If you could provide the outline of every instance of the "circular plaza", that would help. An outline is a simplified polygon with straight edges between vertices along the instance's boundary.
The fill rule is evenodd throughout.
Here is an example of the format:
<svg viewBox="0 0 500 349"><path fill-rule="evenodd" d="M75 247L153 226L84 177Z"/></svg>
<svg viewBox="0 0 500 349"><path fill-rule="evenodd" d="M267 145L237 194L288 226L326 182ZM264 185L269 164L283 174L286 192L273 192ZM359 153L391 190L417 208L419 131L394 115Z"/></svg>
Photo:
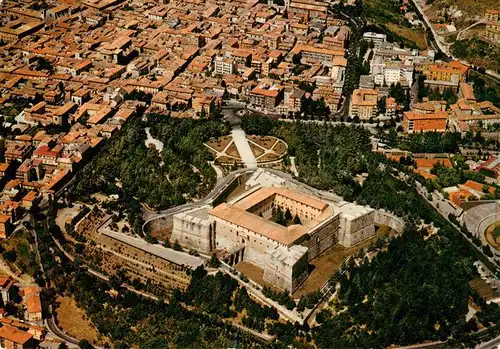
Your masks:
<svg viewBox="0 0 500 349"><path fill-rule="evenodd" d="M287 144L282 140L272 136L268 136L246 135L246 140L256 160L257 164L261 164L279 162L286 156L288 148ZM209 140L204 145L214 157L217 164L224 165L233 165L234 163L241 164L243 161L232 135L228 135Z"/></svg>

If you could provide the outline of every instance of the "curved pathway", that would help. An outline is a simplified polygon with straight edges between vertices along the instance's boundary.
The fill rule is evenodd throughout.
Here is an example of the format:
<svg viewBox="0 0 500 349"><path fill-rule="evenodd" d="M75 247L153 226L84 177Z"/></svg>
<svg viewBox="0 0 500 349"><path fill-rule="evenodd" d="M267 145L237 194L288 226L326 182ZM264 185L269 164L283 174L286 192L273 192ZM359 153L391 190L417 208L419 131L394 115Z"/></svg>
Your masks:
<svg viewBox="0 0 500 349"><path fill-rule="evenodd" d="M434 29L420 4L419 0L412 0L412 1L424 20L426 27L430 29L434 39L431 44L435 43L442 52L453 59L472 68L472 64L464 60L459 59L453 56L446 46L439 40L439 36ZM496 80L500 80L500 75L492 70L486 70L484 74Z"/></svg>
<svg viewBox="0 0 500 349"><path fill-rule="evenodd" d="M159 218L178 213L182 211L190 209L196 207L201 206L210 202L215 198L235 179L240 176L244 174L251 173L255 171L255 169L240 169L233 172L222 178L218 179L216 184L210 193L204 198L200 200L195 202L191 202L178 206L172 207L168 209L159 211L154 211L143 207L143 215L144 221L143 228L144 230L145 225L151 221Z"/></svg>
<svg viewBox="0 0 500 349"><path fill-rule="evenodd" d="M54 320L54 316L45 321L46 324L51 333L59 339L66 342L76 345L78 345L80 341L77 339L68 335L65 333L59 328ZM101 348L99 347L93 346L96 348Z"/></svg>
<svg viewBox="0 0 500 349"><path fill-rule="evenodd" d="M486 24L488 22L484 19L481 19L481 20L474 23L469 26L468 27L463 29L459 31L457 35L457 39L455 40L459 40L461 39L461 35L467 31L478 25L482 24Z"/></svg>

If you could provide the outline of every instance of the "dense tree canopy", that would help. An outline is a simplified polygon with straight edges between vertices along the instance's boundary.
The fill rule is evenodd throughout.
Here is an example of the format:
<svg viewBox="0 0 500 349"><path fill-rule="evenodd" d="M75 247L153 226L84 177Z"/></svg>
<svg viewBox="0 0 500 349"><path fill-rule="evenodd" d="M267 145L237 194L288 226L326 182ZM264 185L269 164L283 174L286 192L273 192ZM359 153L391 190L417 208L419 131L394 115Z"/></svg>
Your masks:
<svg viewBox="0 0 500 349"><path fill-rule="evenodd" d="M387 251L379 253L371 263L367 260L358 267L351 268L349 279L345 277L341 280L341 301L339 307L348 306L348 311L343 316L329 317L315 333L315 341L321 347L340 347L344 348L367 347L386 347L392 344L405 345L448 336L458 319L465 317L468 307L470 269L449 248L450 243L435 236L425 242L423 233L416 230L413 224L408 224L405 233L391 242Z"/></svg>
<svg viewBox="0 0 500 349"><path fill-rule="evenodd" d="M175 119L165 115L149 114L146 121L137 118L127 123L119 133L111 139L84 170L78 173L77 184L74 188L74 196L83 199L98 191L108 194L120 194L122 201L127 204L135 200L160 209L184 203L186 198L206 195L215 183L216 177L215 172L208 162L212 157L202 143L212 137L216 137L229 133L229 126L218 120L205 120ZM146 127L150 128L151 135L162 142L164 146L161 156L156 148L146 148Z"/></svg>

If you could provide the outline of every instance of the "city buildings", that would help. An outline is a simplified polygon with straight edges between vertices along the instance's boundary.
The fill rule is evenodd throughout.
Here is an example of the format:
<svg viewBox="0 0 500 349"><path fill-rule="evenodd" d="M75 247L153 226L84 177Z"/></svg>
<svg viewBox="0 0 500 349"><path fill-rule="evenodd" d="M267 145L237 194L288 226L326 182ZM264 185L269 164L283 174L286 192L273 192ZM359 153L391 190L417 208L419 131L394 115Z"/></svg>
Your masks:
<svg viewBox="0 0 500 349"><path fill-rule="evenodd" d="M272 110L283 100L284 96L284 90L283 86L279 85L274 82L270 81L265 81L251 90L249 97L249 101L252 106L259 109L268 110Z"/></svg>
<svg viewBox="0 0 500 349"><path fill-rule="evenodd" d="M500 45L500 9L488 9L485 14L486 24L486 28L483 34L483 38L488 41L496 45Z"/></svg>
<svg viewBox="0 0 500 349"><path fill-rule="evenodd" d="M220 104L224 97L236 96L243 101L251 101L251 107L269 109L274 104L274 113L297 112L297 103L288 104L280 93L253 90L269 78L276 80L276 85L297 89L299 80L312 84L317 79L320 89L304 98L324 99L332 111L337 109L345 78L345 49L350 38L350 30L343 20L332 18L327 9L327 3L320 1L287 1L285 9L258 2L245 4L223 1L217 4L192 2L186 3L176 1L159 4L145 0L135 1L133 5L120 1L84 1L78 4L49 2L47 9L33 11L29 3L5 3L1 10L8 14L0 23L0 33L10 45L0 58L6 65L0 76L0 81L5 87L0 97L8 102L14 98L29 98L35 102L22 121L23 125L58 125L77 122L81 124L80 119L73 117L75 113L100 124L99 120L91 116L92 109L75 111L73 106L82 107L87 103L109 107L111 111L102 121L117 113L127 94L142 92L153 95L150 111L169 114L175 117L200 117L200 101L215 99L212 105ZM299 65L294 59L295 55L301 60Z"/></svg>
<svg viewBox="0 0 500 349"><path fill-rule="evenodd" d="M26 313L25 317L27 321L34 323L38 323L42 321L42 306L40 296L40 288L35 285L33 286L27 286L21 289L20 294L23 298L24 303L26 308Z"/></svg>
<svg viewBox="0 0 500 349"><path fill-rule="evenodd" d="M383 34L376 33L372 32L365 32L363 35L363 39L366 41L371 42L373 43L375 47L379 47L381 44L385 43L387 39L387 35Z"/></svg>
<svg viewBox="0 0 500 349"><path fill-rule="evenodd" d="M32 334L31 334L8 325L3 325L0 329L0 348L11 349L35 349L37 346Z"/></svg>
<svg viewBox="0 0 500 349"><path fill-rule="evenodd" d="M481 102L477 102L474 100L468 100L463 98L456 101L458 102L450 107L450 127L452 130L465 133L470 130L485 129L494 124L500 123L500 108L498 108L489 101Z"/></svg>
<svg viewBox="0 0 500 349"><path fill-rule="evenodd" d="M455 92L458 92L459 84L465 82L469 71L469 67L456 61L452 61L450 62L443 62L433 63L421 66L422 73L426 76L425 85L430 88L435 88L442 92L447 88L451 89Z"/></svg>

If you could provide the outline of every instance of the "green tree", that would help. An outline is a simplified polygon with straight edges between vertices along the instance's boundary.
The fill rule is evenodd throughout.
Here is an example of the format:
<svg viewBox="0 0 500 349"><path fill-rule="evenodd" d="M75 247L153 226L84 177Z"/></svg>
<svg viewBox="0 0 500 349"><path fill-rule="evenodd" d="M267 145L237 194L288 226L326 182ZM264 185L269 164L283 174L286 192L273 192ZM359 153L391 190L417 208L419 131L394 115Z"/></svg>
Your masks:
<svg viewBox="0 0 500 349"><path fill-rule="evenodd" d="M380 98L377 103L379 113L384 114L386 113L386 98Z"/></svg>
<svg viewBox="0 0 500 349"><path fill-rule="evenodd" d="M212 268L219 268L221 264L219 260L218 259L214 253L209 261L208 266Z"/></svg>
<svg viewBox="0 0 500 349"><path fill-rule="evenodd" d="M298 215L295 215L293 219L293 223L296 224L301 224L301 221Z"/></svg>
<svg viewBox="0 0 500 349"><path fill-rule="evenodd" d="M3 258L8 261L13 263L14 262L16 261L17 257L17 255L15 251L14 250L10 250L2 253Z"/></svg>
<svg viewBox="0 0 500 349"><path fill-rule="evenodd" d="M394 98L395 98L396 103L400 104L404 104L405 103L407 98L407 94L400 83L398 82L396 85L392 83L389 89L389 95Z"/></svg>
<svg viewBox="0 0 500 349"><path fill-rule="evenodd" d="M298 54L294 54L292 58L292 61L294 65L298 65L302 63L301 62L302 57L300 53L296 53Z"/></svg>
<svg viewBox="0 0 500 349"><path fill-rule="evenodd" d="M80 349L94 349L94 346L89 343L86 339L83 339L79 341L78 345Z"/></svg>
<svg viewBox="0 0 500 349"><path fill-rule="evenodd" d="M174 242L173 249L177 251L182 251L182 248L178 241L177 240Z"/></svg>

